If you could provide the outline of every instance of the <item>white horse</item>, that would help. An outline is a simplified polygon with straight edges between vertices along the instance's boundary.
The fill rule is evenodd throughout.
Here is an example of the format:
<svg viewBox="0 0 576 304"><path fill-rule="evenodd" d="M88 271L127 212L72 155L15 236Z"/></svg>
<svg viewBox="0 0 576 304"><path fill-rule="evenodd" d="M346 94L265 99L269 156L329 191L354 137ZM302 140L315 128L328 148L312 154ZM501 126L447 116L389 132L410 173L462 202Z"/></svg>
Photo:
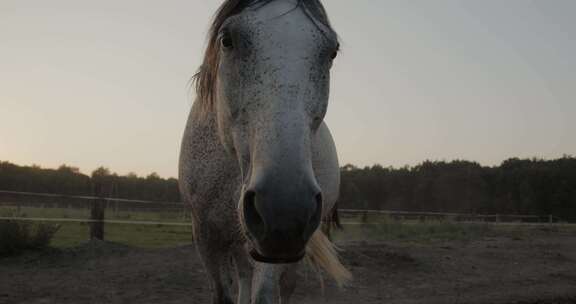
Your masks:
<svg viewBox="0 0 576 304"><path fill-rule="evenodd" d="M182 142L179 169L180 190L184 201L192 206L194 235L198 251L209 275L213 293L213 304L233 303L233 282L238 281L238 303L287 303L294 288L296 275L294 264L306 256L340 283L351 276L339 261L333 246L319 228L321 221L332 216L339 189L339 168L334 142L323 119L327 110L331 67L339 47L337 36L331 27L322 4L317 0L226 0L218 11L209 33L209 40L203 64L195 77L197 98L192 108Z"/></svg>

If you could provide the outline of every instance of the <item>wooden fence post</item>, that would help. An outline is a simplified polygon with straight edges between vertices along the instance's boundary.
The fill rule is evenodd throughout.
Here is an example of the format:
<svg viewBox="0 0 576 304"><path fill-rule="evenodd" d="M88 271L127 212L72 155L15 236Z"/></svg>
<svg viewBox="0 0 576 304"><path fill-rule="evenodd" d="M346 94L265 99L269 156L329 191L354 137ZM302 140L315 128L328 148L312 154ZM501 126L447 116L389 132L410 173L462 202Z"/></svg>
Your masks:
<svg viewBox="0 0 576 304"><path fill-rule="evenodd" d="M362 223L367 223L368 219L368 214L366 211L362 213L361 219Z"/></svg>
<svg viewBox="0 0 576 304"><path fill-rule="evenodd" d="M94 195L98 198L94 200L93 199L91 207L90 238L92 240L96 239L99 240L104 240L104 222L106 202L104 194L104 183L101 181L96 181L94 185Z"/></svg>

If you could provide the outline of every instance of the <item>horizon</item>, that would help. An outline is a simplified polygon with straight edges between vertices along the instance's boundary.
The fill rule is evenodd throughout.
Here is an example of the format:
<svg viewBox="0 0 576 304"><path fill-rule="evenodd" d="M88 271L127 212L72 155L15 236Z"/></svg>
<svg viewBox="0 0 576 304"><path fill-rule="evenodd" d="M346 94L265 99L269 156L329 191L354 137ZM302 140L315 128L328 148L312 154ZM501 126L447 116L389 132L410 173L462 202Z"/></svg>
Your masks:
<svg viewBox="0 0 576 304"><path fill-rule="evenodd" d="M509 157L503 160L499 164L488 165L472 160L465 159L437 160L426 159L414 164L408 165L396 166L390 165L386 166L379 163L375 163L371 165L360 166L350 163L340 164L340 169L349 166L353 166L354 168L361 169L373 168L379 166L383 168L395 170L404 169L404 168L413 169L418 166L428 162L435 163L442 163L465 162L474 163L484 168L493 168L500 167L504 162L515 159L523 161L527 160L530 161L554 161L569 158L567 159L572 159L576 158L575 156L569 154L565 154L560 157L554 158L529 157L525 158L513 157ZM112 175L123 176L135 175L140 178L144 178L151 175L157 175L163 179L178 179L178 176L164 176L154 171L145 173L127 172L118 172L111 168L103 166L99 166L89 171L85 171L78 167L72 164L65 163L55 166L51 166L49 167L34 163L30 164L25 164L15 163L9 160L0 159L0 163L4 162L21 167L35 167L47 170L58 170L60 167L65 166L69 168L78 169L78 172L83 175L90 176L92 172L101 168L109 170Z"/></svg>
<svg viewBox="0 0 576 304"><path fill-rule="evenodd" d="M485 166L495 166L512 157L554 159L576 154L576 119L576 85L576 39L575 2L546 2L517 0L480 2L449 0L431 3L426 1L383 1L358 0L354 2L324 1L331 22L341 38L342 51L333 66L330 104L326 120L336 141L341 165L398 167L413 166L426 160L471 160ZM101 167L112 168L120 174L136 173L141 176L155 172L164 177L177 177L179 146L192 98L187 96L187 84L202 59L209 22L220 1L175 1L167 4L132 0L83 3L70 0L43 1L35 0L25 2L9 0L1 4L0 15L0 82L4 85L0 95L0 130L0 158L23 164L57 168L64 160L86 173Z"/></svg>

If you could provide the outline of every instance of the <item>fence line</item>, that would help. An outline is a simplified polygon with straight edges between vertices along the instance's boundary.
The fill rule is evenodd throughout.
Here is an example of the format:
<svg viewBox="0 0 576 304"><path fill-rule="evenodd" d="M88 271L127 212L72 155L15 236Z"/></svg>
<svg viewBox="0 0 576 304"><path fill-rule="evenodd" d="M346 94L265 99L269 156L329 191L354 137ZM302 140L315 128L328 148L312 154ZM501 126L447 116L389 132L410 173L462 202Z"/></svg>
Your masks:
<svg viewBox="0 0 576 304"><path fill-rule="evenodd" d="M0 220L24 221L37 222L62 222L85 223L94 223L100 221L88 219L60 218L44 218L12 217L0 217ZM104 220L103 223L117 224L138 225L170 226L181 226L185 227L192 226L192 222L169 222L147 221L110 220ZM516 225L525 226L576 226L574 223L516 223L497 222L488 224L493 225L511 225L518 226ZM382 223L377 223L351 222L345 221L340 224L346 226L375 226L382 225ZM477 222L463 222L460 224L482 224ZM407 225L415 225L419 223L406 222Z"/></svg>
<svg viewBox="0 0 576 304"><path fill-rule="evenodd" d="M183 222L189 215L190 207L182 203L140 200L104 197L102 193L102 185L95 190L96 196L88 196L42 193L12 191L0 190L0 206L12 206L5 203L15 203L18 212L12 216L0 216L0 221L50 222L55 223L86 223L89 227L89 239L105 240L105 224L140 225L192 227L192 221ZM404 221L405 224L417 224L430 218L435 220L442 219L448 219L466 224L472 224L486 221L490 219L491 224L502 225L558 225L550 214L543 223L519 223L527 219L539 221L546 217L531 215L485 215L454 213L377 210L338 209L342 214L354 216L341 222L345 226L372 226L385 224L378 216L386 215L395 219L412 220L417 219L418 221ZM149 212L167 211L176 209L180 215L176 221L166 222L154 219L146 220L105 219L105 209L110 208L114 214L113 218L118 218L119 208L125 208L130 205L140 205L136 208L129 207L130 211ZM90 218L77 218L61 217L67 215L54 215L57 217L47 218L45 213L30 217L22 216L21 209L23 204L33 208L39 208L43 211L54 208L60 208L59 204L64 204L66 209L75 209L79 210L90 209ZM47 197L38 207L34 199L21 199L17 196L24 197ZM369 216L378 218L372 221L367 220ZM14 198L18 202L5 202ZM45 206L52 204L52 208ZM504 223L507 219L511 223Z"/></svg>
<svg viewBox="0 0 576 304"><path fill-rule="evenodd" d="M388 210L373 210L351 209L338 209L341 214L366 215L373 214L388 215L394 217L443 217L487 219L492 218L496 221L504 219L515 219L519 220L526 219L547 219L548 222L560 221L560 218L550 215L526 215L504 214L473 214L461 213L439 212L396 211ZM75 199L87 201L103 200L107 202L126 203L136 203L152 205L157 205L154 207L146 207L146 209L168 210L171 209L188 209L189 206L180 202L170 202L154 201L130 199L116 198L72 195L14 191L0 190L0 194L6 194L26 196L44 197L70 199ZM145 209L143 208L135 208L138 209Z"/></svg>
<svg viewBox="0 0 576 304"><path fill-rule="evenodd" d="M389 215L408 215L439 216L452 216L456 217L461 216L465 217L468 216L482 216L486 217L493 216L497 216L529 218L533 218L542 217L537 215L519 215L497 214L492 215L490 214L479 214L461 213L439 212L431 212L409 211L403 211L381 210L373 210L351 209L338 209L339 212L354 214L362 214L367 212L370 213Z"/></svg>
<svg viewBox="0 0 576 304"><path fill-rule="evenodd" d="M505 214L480 214L460 213L438 212L401 211L381 210L371 210L349 209L339 209L338 211L344 214L364 215L371 214L387 215L393 217L421 217L425 218L430 217L441 218L450 217L455 218L456 220L464 218L467 219L493 219L494 221L498 221L506 219L527 220L539 220L544 219L549 222L560 221L562 220L560 218L552 215L527 215Z"/></svg>
<svg viewBox="0 0 576 304"><path fill-rule="evenodd" d="M118 224L141 225L150 225L173 226L192 226L192 223L178 222L168 222L146 221L138 221L116 220L103 220L103 221L88 219L66 218L41 218L33 217L35 218L21 217L0 217L0 220L12 220L21 221L44 222L65 222L88 223L97 223L101 222L103 223Z"/></svg>
<svg viewBox="0 0 576 304"><path fill-rule="evenodd" d="M0 194L12 194L26 196L48 197L57 198L75 199L86 200L104 200L108 202L121 202L132 203L155 204L171 205L186 206L181 202L168 202L158 201L138 200L134 199L112 198L106 197L102 198L91 196L68 195L64 194L39 193L33 192L26 192L12 191L0 190Z"/></svg>

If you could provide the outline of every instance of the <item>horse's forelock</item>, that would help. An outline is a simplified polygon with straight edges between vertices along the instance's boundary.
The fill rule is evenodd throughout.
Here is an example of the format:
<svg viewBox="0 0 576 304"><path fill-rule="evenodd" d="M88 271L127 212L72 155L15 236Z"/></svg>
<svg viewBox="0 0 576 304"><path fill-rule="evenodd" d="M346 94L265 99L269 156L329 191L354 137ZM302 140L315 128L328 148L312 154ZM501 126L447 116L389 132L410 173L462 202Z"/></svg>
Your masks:
<svg viewBox="0 0 576 304"><path fill-rule="evenodd" d="M213 111L216 100L216 93L217 75L219 64L220 45L218 41L219 30L227 19L242 12L244 10L249 7L265 5L276 0L226 0L219 8L215 14L213 21L208 32L208 40L203 62L197 72L193 77L194 86L197 95L196 100L200 107L200 115L205 116ZM325 9L320 0L298 0L298 6L304 6L306 12L311 19L317 20L332 31Z"/></svg>

